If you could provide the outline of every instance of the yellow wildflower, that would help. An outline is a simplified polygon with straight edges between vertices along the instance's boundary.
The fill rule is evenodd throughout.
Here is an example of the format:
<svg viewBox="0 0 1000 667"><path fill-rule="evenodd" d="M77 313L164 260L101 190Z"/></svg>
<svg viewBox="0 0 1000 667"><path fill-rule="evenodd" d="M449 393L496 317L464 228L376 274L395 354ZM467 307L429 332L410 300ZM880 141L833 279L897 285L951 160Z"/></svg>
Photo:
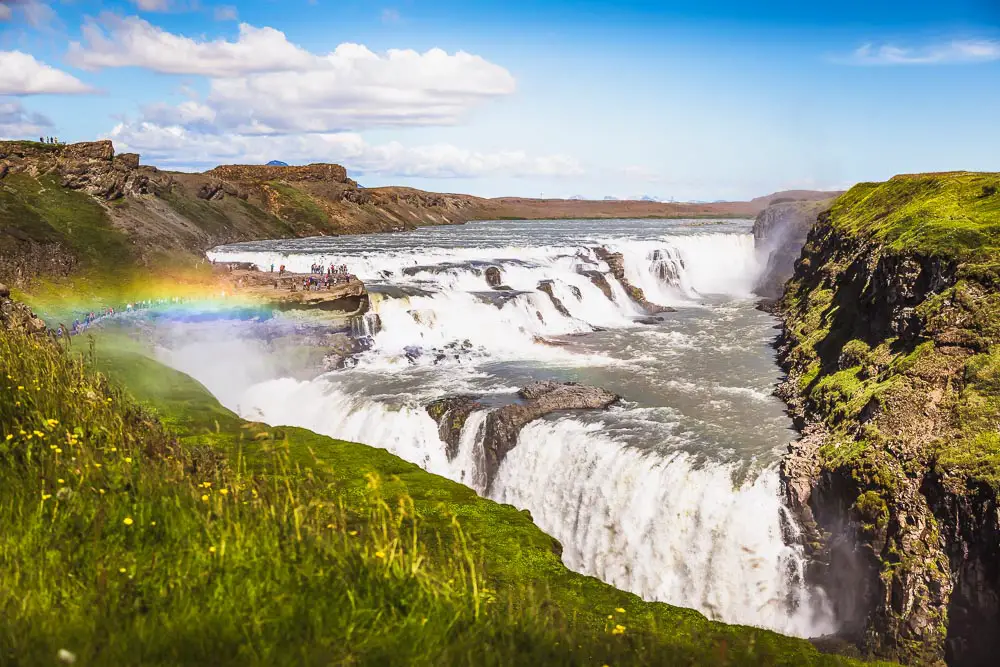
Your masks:
<svg viewBox="0 0 1000 667"><path fill-rule="evenodd" d="M64 451L62 449L57 447L55 450L54 450L56 454L60 454Z"/></svg>
<svg viewBox="0 0 1000 667"><path fill-rule="evenodd" d="M626 610L623 608L619 607L614 610L618 613L625 613Z"/></svg>
<svg viewBox="0 0 1000 667"><path fill-rule="evenodd" d="M132 458L130 457L125 457L125 462L131 464L132 462Z"/></svg>
<svg viewBox="0 0 1000 667"><path fill-rule="evenodd" d="M121 567L119 570L120 573L124 573L126 572L126 568L125 567Z"/></svg>
<svg viewBox="0 0 1000 667"><path fill-rule="evenodd" d="M614 635L620 635L624 633L626 629L625 626L618 624L612 629L611 633Z"/></svg>
<svg viewBox="0 0 1000 667"><path fill-rule="evenodd" d="M13 439L13 435L12 434L8 434L6 437L6 440L9 441Z"/></svg>
<svg viewBox="0 0 1000 667"><path fill-rule="evenodd" d="M352 530L348 532L350 536L356 536L358 533L358 531L356 530Z"/></svg>
<svg viewBox="0 0 1000 667"><path fill-rule="evenodd" d="M382 551L378 551L375 553L375 557L381 559L383 559L385 556L383 552Z"/></svg>
<svg viewBox="0 0 1000 667"><path fill-rule="evenodd" d="M213 554L216 552L216 547L214 546L210 546L209 548L209 552Z"/></svg>
<svg viewBox="0 0 1000 667"><path fill-rule="evenodd" d="M94 467L99 469L100 467L101 469L102 465L101 463L96 463L96 461L93 465Z"/></svg>
<svg viewBox="0 0 1000 667"><path fill-rule="evenodd" d="M51 494L44 494L43 492L42 496L41 496L43 501L48 499L52 497Z"/></svg>
<svg viewBox="0 0 1000 667"><path fill-rule="evenodd" d="M61 478L56 481L60 484L64 484L65 483L64 479L61 479Z"/></svg>
<svg viewBox="0 0 1000 667"><path fill-rule="evenodd" d="M219 490L219 493L224 496L228 494L228 489L224 488L223 488Z"/></svg>
<svg viewBox="0 0 1000 667"><path fill-rule="evenodd" d="M124 518L123 522L126 526L130 526L134 523L132 518L131 517L128 517Z"/></svg>
<svg viewBox="0 0 1000 667"><path fill-rule="evenodd" d="M157 523L154 519L154 521L151 521L150 525L152 526L156 526L156 522Z"/></svg>
<svg viewBox="0 0 1000 667"><path fill-rule="evenodd" d="M206 502L209 500L209 496L206 494L204 494L201 496L201 500Z"/></svg>
<svg viewBox="0 0 1000 667"><path fill-rule="evenodd" d="M99 494L104 495L105 493L105 489L101 488L99 490Z"/></svg>

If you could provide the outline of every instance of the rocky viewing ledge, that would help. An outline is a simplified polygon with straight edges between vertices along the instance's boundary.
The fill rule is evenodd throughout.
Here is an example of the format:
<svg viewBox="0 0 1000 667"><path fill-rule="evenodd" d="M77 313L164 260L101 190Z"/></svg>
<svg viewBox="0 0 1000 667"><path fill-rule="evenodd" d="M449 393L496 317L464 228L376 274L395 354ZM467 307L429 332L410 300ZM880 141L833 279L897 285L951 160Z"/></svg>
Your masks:
<svg viewBox="0 0 1000 667"><path fill-rule="evenodd" d="M803 434L784 461L782 472L787 501L805 525L803 542L815 560L811 576L827 588L847 636L869 654L916 665L993 665L1000 654L1000 392L1000 174L947 173L896 177L883 184L858 184L823 213L811 231L778 307L785 324L778 355L789 376L780 390Z"/></svg>

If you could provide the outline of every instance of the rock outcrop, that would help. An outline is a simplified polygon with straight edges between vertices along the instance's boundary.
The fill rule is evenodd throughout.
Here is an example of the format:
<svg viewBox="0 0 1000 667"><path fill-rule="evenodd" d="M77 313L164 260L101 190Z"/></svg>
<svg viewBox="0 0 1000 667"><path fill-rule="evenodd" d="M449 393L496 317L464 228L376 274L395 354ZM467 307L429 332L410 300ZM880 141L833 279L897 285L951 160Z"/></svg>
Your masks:
<svg viewBox="0 0 1000 667"><path fill-rule="evenodd" d="M790 374L779 390L803 435L786 456L781 470L786 501L803 523L802 541L814 560L810 575L827 589L847 636L869 654L915 665L992 665L1000 649L1000 520L1000 436L1000 302L995 233L999 220L998 175L957 173L898 177L886 183L857 185L818 218L778 307L786 324L779 343L779 358Z"/></svg>
<svg viewBox="0 0 1000 667"><path fill-rule="evenodd" d="M487 489L489 488L505 456L515 445L521 429L530 422L557 411L588 409L605 409L621 399L617 395L600 388L572 383L536 382L521 389L518 394L523 402L509 405L493 410L487 417L484 427L484 438L483 443L486 466Z"/></svg>
<svg viewBox="0 0 1000 667"><path fill-rule="evenodd" d="M548 381L531 383L518 391L518 402L492 409L486 417L481 434L483 447L485 486L487 490L491 487L502 462L509 451L515 447L520 430L530 422L552 413L566 410L605 409L620 400L619 396L600 388L570 382L564 383ZM452 460L457 454L463 429L470 415L477 410L488 409L477 396L459 395L436 400L426 406L428 414L438 423L440 437L445 444L448 457Z"/></svg>
<svg viewBox="0 0 1000 667"><path fill-rule="evenodd" d="M10 288L0 282L0 327L11 329L20 329L32 334L41 334L47 330L44 321L34 315L29 307L11 298Z"/></svg>
<svg viewBox="0 0 1000 667"><path fill-rule="evenodd" d="M138 154L127 153L116 155L111 140L71 144L37 144L33 142L0 141L0 172L4 177L22 173L34 177L49 175L58 176L62 187L81 191L106 201L118 199L127 195L135 196L158 193L169 187L172 180L170 175L151 167L140 167Z"/></svg>
<svg viewBox="0 0 1000 667"><path fill-rule="evenodd" d="M666 308L662 306L648 301L642 289L631 284L625 276L624 259L622 253L613 253L603 247L597 247L594 254L601 260L607 263L612 274L622 286L630 298L644 309L650 315L666 312Z"/></svg>
<svg viewBox="0 0 1000 667"><path fill-rule="evenodd" d="M450 461L458 454L462 431L469 416L474 412L486 408L483 404L478 401L477 397L463 395L442 398L432 402L426 406L427 413L439 424L439 434L441 439L446 445L446 453Z"/></svg>
<svg viewBox="0 0 1000 667"><path fill-rule="evenodd" d="M547 294L549 298L559 313L567 317L572 317L571 313L557 296L556 297L553 291L553 281L549 280L543 280L538 283L537 289Z"/></svg>
<svg viewBox="0 0 1000 667"><path fill-rule="evenodd" d="M503 282L501 268L494 266L490 266L485 271L485 278L487 283L490 287L495 289L501 287Z"/></svg>

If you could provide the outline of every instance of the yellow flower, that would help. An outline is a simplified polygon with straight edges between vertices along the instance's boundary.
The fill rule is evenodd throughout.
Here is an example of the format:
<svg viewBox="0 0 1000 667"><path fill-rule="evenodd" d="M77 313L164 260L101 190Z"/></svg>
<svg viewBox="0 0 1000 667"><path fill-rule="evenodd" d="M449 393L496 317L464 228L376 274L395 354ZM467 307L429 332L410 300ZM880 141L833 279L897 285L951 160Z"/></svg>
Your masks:
<svg viewBox="0 0 1000 667"><path fill-rule="evenodd" d="M151 521L150 525L152 526L156 526L156 522L157 523L154 519L154 521Z"/></svg>
<svg viewBox="0 0 1000 667"><path fill-rule="evenodd" d="M42 497L42 499L43 501L48 499L52 497L51 494L44 494L43 492Z"/></svg>
<svg viewBox="0 0 1000 667"><path fill-rule="evenodd" d="M131 462L132 464L132 458L130 457L125 457L125 462L130 464Z"/></svg>
<svg viewBox="0 0 1000 667"><path fill-rule="evenodd" d="M99 490L99 494L104 495L105 493L105 489L101 488Z"/></svg>
<svg viewBox="0 0 1000 667"><path fill-rule="evenodd" d="M9 441L13 439L13 435L12 434L8 434L6 437L6 440Z"/></svg>
<svg viewBox="0 0 1000 667"><path fill-rule="evenodd" d="M382 551L378 551L375 553L375 557L381 559L383 559L385 556L383 552Z"/></svg>
<svg viewBox="0 0 1000 667"><path fill-rule="evenodd" d="M356 536L358 533L358 531L356 530L352 530L348 532L350 536Z"/></svg>
<svg viewBox="0 0 1000 667"><path fill-rule="evenodd" d="M93 463L94 467L99 469L100 467L101 469L102 464L98 463Z"/></svg>
<svg viewBox="0 0 1000 667"><path fill-rule="evenodd" d="M216 547L214 546L210 546L209 548L209 552L213 554L216 552Z"/></svg>
<svg viewBox="0 0 1000 667"><path fill-rule="evenodd" d="M45 433L37 430L33 430L33 434L38 437L41 438L45 437Z"/></svg>
<svg viewBox="0 0 1000 667"><path fill-rule="evenodd" d="M126 568L122 567L119 570L120 573L124 573L126 572Z"/></svg>
<svg viewBox="0 0 1000 667"><path fill-rule="evenodd" d="M210 488L211 486L211 482L206 481L202 483L201 486L205 488Z"/></svg>
<svg viewBox="0 0 1000 667"><path fill-rule="evenodd" d="M612 629L611 633L614 635L620 635L624 633L626 629L625 626L618 624Z"/></svg>
<svg viewBox="0 0 1000 667"><path fill-rule="evenodd" d="M57 447L55 450L54 450L56 454L60 454L64 451L62 449Z"/></svg>
<svg viewBox="0 0 1000 667"><path fill-rule="evenodd" d="M204 494L201 496L201 500L206 502L209 500L209 496L206 494Z"/></svg>
<svg viewBox="0 0 1000 667"><path fill-rule="evenodd" d="M19 390L24 390L24 387L20 385L16 388Z"/></svg>
<svg viewBox="0 0 1000 667"><path fill-rule="evenodd" d="M65 483L64 479L61 479L61 478L56 481L60 484L64 484Z"/></svg>
<svg viewBox="0 0 1000 667"><path fill-rule="evenodd" d="M614 610L618 613L625 613L625 609L620 607L619 607Z"/></svg>
<svg viewBox="0 0 1000 667"><path fill-rule="evenodd" d="M613 620L614 618L615 617L611 614L610 613L607 617L608 620Z"/></svg>
<svg viewBox="0 0 1000 667"><path fill-rule="evenodd" d="M228 494L228 489L224 488L223 488L219 490L219 493L224 496Z"/></svg>
<svg viewBox="0 0 1000 667"><path fill-rule="evenodd" d="M127 526L129 526L133 525L133 519L130 517L126 517L123 521L123 523Z"/></svg>

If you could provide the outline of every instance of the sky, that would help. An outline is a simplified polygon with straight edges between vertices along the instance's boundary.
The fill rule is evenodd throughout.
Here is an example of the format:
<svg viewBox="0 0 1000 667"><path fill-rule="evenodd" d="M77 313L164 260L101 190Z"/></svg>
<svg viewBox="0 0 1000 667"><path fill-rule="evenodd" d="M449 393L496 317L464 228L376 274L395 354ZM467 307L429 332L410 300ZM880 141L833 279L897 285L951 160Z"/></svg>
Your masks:
<svg viewBox="0 0 1000 667"><path fill-rule="evenodd" d="M839 189L904 173L957 170L1000 171L1000 0L844 0L816 3L788 0L508 0L497 2L467 0L0 0L0 138L55 136L66 142L112 139L118 152L139 152L144 163L187 172L227 164L340 162L362 186L397 185L486 196L655 198L682 201L740 200L786 189Z"/></svg>

